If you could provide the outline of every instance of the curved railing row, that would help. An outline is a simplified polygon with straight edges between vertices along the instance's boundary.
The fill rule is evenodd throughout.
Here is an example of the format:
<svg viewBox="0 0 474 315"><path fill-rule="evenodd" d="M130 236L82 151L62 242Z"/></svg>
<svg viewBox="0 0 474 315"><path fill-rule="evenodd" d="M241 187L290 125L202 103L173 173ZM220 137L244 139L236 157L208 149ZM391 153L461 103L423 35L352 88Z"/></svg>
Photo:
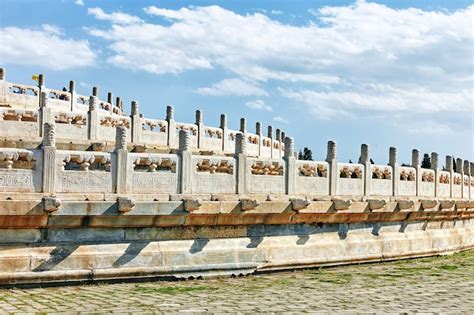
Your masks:
<svg viewBox="0 0 474 315"><path fill-rule="evenodd" d="M93 87L92 96L85 96L76 93L74 81L70 82L69 89L57 90L46 88L43 74L38 77L38 86L29 86L6 81L6 73L4 69L0 69L0 129L4 138L34 139L42 137L42 124L47 123L56 123L56 136L59 142L102 141L114 142L115 138L115 126L120 125L127 127L127 140L134 145L142 145L174 149L178 147L178 134L181 129L187 131L191 137L191 148L203 151L211 151L217 154L233 153L235 149L235 137L238 132L246 132L246 120L242 117L239 131L228 129L226 115L221 115L220 127L211 127L203 124L203 116L200 110L196 111L196 120L194 124L175 122L172 107L168 105L165 120L145 118L139 111L138 103L134 101L131 105L131 115L125 114L121 98L117 97L114 105L112 93L108 93L107 101L101 100L99 96L99 88ZM267 137L263 135L260 123L256 123L256 134L247 133L248 155L259 157L281 158L284 146L285 133L278 128L274 134L273 128L269 125Z"/></svg>
<svg viewBox="0 0 474 315"><path fill-rule="evenodd" d="M418 149L412 151L412 166L400 166L397 161L397 148L390 148L388 165L371 164L369 146L362 145L359 163L341 163L336 158L336 143L329 141L326 161L312 161L296 160L293 148L293 139L285 137L285 150L283 158L252 157L247 155L249 147L244 133L236 133L236 151L233 156L192 154L192 136L185 130L180 131L177 154L170 154L129 152L127 148L127 129L122 125L116 127L116 146L114 152L78 151L64 151L56 148L55 125L46 123L42 149L0 148L0 192L77 193L160 194L246 194L301 195L311 198L330 196L380 196L433 197L463 199L474 199L474 163L457 159L456 170L451 156L446 156L446 170L440 170L438 153L431 154L432 168L421 168Z"/></svg>

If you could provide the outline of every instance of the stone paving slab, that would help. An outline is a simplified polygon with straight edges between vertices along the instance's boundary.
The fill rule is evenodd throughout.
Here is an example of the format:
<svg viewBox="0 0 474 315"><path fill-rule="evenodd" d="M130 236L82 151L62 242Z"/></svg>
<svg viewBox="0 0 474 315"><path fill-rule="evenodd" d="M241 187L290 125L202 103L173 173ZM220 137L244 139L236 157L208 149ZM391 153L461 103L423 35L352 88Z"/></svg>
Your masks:
<svg viewBox="0 0 474 315"><path fill-rule="evenodd" d="M138 313L244 313L329 313L333 312L348 314L356 312L367 313L461 313L472 314L474 310L474 250L449 256L331 268L315 269L273 273L236 278L224 278L183 281L163 281L132 283L81 285L61 287L0 289L0 313Z"/></svg>

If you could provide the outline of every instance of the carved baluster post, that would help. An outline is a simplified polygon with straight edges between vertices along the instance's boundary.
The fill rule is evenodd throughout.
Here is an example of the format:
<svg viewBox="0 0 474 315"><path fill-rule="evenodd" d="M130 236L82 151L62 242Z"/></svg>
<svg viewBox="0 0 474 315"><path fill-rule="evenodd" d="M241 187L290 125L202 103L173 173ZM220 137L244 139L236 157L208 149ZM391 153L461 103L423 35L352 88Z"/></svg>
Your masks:
<svg viewBox="0 0 474 315"><path fill-rule="evenodd" d="M439 157L438 153L434 152L432 152L431 155L431 169L435 171L435 175L434 177L435 183L435 192L434 196L437 197L439 194L438 189L439 191Z"/></svg>
<svg viewBox="0 0 474 315"><path fill-rule="evenodd" d="M39 74L38 79L39 97L39 107L46 107L45 101L44 103L42 99L42 94L43 92L47 92L45 85L45 78L43 74ZM48 93L46 93L46 100L48 97Z"/></svg>
<svg viewBox="0 0 474 315"><path fill-rule="evenodd" d="M419 196L421 192L420 188L421 186L420 177L417 175L421 173L420 164L420 153L418 149L413 149L412 152L412 162L411 164L414 169L415 167L415 175L416 173L415 180L416 192L416 196ZM396 175L399 181L400 174L393 174L394 178Z"/></svg>
<svg viewBox="0 0 474 315"><path fill-rule="evenodd" d="M136 144L141 143L142 139L143 122L139 112L139 106L138 102L132 100L131 105L131 111L132 133L132 143Z"/></svg>
<svg viewBox="0 0 474 315"><path fill-rule="evenodd" d="M177 148L177 146L176 135L177 135L175 122L174 117L174 111L173 106L167 106L166 115L166 120L168 123L168 146L171 148Z"/></svg>
<svg viewBox="0 0 474 315"><path fill-rule="evenodd" d="M55 124L51 123L44 123L44 133L42 146L43 154L43 168L42 193L48 193L52 194L55 192L56 168L56 158L55 135Z"/></svg>
<svg viewBox="0 0 474 315"><path fill-rule="evenodd" d="M71 111L74 111L76 107L76 98L75 85L75 81L72 81L72 79L69 83L69 89L71 100L70 98L71 108L70 106Z"/></svg>
<svg viewBox="0 0 474 315"><path fill-rule="evenodd" d="M258 156L260 157L262 154L262 133L261 126L260 122L256 122L256 134L258 137Z"/></svg>
<svg viewBox="0 0 474 315"><path fill-rule="evenodd" d="M90 96L89 101L88 122L87 120L88 126L88 139L94 141L99 140L100 137L99 132L99 123L100 125L97 106L97 97L95 96Z"/></svg>
<svg viewBox="0 0 474 315"><path fill-rule="evenodd" d="M112 92L108 92L107 97L107 101L109 104L109 112L112 113L113 113L113 96Z"/></svg>
<svg viewBox="0 0 474 315"><path fill-rule="evenodd" d="M235 157L237 161L237 194L245 194L247 191L247 162L248 164L247 155L247 143L245 134L241 133L237 133L236 137L235 146Z"/></svg>
<svg viewBox="0 0 474 315"><path fill-rule="evenodd" d="M366 196L370 195L371 191L370 190L370 183L372 175L370 159L370 149L369 145L365 144L361 144L361 153L359 159L359 163L364 165L364 195Z"/></svg>
<svg viewBox="0 0 474 315"><path fill-rule="evenodd" d="M450 174L449 181L450 189L450 197L453 197L453 179L454 175L453 162L453 157L448 155L446 157L446 172L447 170Z"/></svg>
<svg viewBox="0 0 474 315"><path fill-rule="evenodd" d="M98 98L99 90L100 89L96 86L95 85L92 89L92 96L96 96L94 97Z"/></svg>
<svg viewBox="0 0 474 315"><path fill-rule="evenodd" d="M267 137L270 138L270 157L272 157L272 159L274 155L273 154L273 144L274 146L273 139L273 128L272 126L268 126Z"/></svg>
<svg viewBox="0 0 474 315"><path fill-rule="evenodd" d="M240 121L240 132L244 134L246 134L247 130L246 129L246 118L241 118Z"/></svg>
<svg viewBox="0 0 474 315"><path fill-rule="evenodd" d="M294 139L291 137L286 137L284 140L285 145L284 158L286 162L286 194L290 195L295 193L296 189L296 159L294 155Z"/></svg>
<svg viewBox="0 0 474 315"><path fill-rule="evenodd" d="M44 136L44 126L46 123L53 124L55 123L54 117L51 111L51 109L48 105L48 100L49 100L47 92L41 92L40 95L40 100L39 117L38 121L39 127L39 136L42 137Z"/></svg>
<svg viewBox="0 0 474 315"><path fill-rule="evenodd" d="M456 173L459 173L461 176L461 198L463 198L464 187L463 172L463 159L459 158L457 158L456 161Z"/></svg>
<svg viewBox="0 0 474 315"><path fill-rule="evenodd" d="M276 139L275 139L278 144L278 150L277 150L275 158L280 158L282 157L281 152L281 131L280 129L276 129Z"/></svg>
<svg viewBox="0 0 474 315"><path fill-rule="evenodd" d="M115 160L115 169L113 174L115 174L115 192L120 194L128 192L127 186L128 176L127 172L128 166L127 134L127 128L122 125L117 125L116 128L115 151L114 150Z"/></svg>
<svg viewBox="0 0 474 315"><path fill-rule="evenodd" d="M399 187L400 177L399 166L397 160L397 148L395 147L390 147L389 150L389 165L392 166L393 176L393 182L392 186L393 190L393 195L398 197L399 193Z"/></svg>
<svg viewBox="0 0 474 315"><path fill-rule="evenodd" d="M220 117L220 127L222 130L222 148L223 152L227 152L229 151L227 147L228 145L228 135L227 118L226 114L221 114Z"/></svg>
<svg viewBox="0 0 474 315"><path fill-rule="evenodd" d="M337 184L339 176L338 171L338 165L336 147L336 142L332 141L328 141L327 148L327 153L326 162L329 163L329 187L330 195L334 197L337 193Z"/></svg>
<svg viewBox="0 0 474 315"><path fill-rule="evenodd" d="M469 181L470 187L470 198L473 199L474 199L474 166L474 162L470 162L470 183Z"/></svg>
<svg viewBox="0 0 474 315"><path fill-rule="evenodd" d="M204 143L204 132L203 115L201 110L196 110L196 119L195 123L197 126L198 131L197 134L197 144L198 148L204 148L205 144Z"/></svg>
<svg viewBox="0 0 474 315"><path fill-rule="evenodd" d="M470 200L473 196L471 195L470 182L470 162L467 160L465 160L463 165L463 169L464 175L467 175L468 177L468 181L467 192L466 196L464 196L465 199L469 198ZM464 179L463 177L463 181L464 183Z"/></svg>
<svg viewBox="0 0 474 315"><path fill-rule="evenodd" d="M179 176L180 180L180 193L185 194L190 194L192 191L193 169L192 166L192 155L190 149L190 134L184 130L179 130L179 143L178 154L180 158L180 172Z"/></svg>
<svg viewBox="0 0 474 315"><path fill-rule="evenodd" d="M0 68L0 81L6 81L6 69L4 68Z"/></svg>

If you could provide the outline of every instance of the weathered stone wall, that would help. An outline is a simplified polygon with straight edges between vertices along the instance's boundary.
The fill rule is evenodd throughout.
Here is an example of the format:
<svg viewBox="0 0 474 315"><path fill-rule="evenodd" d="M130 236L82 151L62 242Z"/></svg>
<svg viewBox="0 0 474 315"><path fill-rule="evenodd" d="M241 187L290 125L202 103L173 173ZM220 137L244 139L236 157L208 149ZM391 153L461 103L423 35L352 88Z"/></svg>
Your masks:
<svg viewBox="0 0 474 315"><path fill-rule="evenodd" d="M458 160L454 171L451 156L446 157L446 170L440 171L436 152L432 154L432 169L420 168L418 149L412 152L412 166L398 166L396 148L390 148L388 165L370 164L370 147L363 143L358 163L340 163L337 159L336 143L329 140L326 161L300 161L295 158L294 141L278 128L274 134L271 125L266 138L257 122L255 134L247 133L246 119L241 119L239 131L228 129L226 116L222 114L219 128L203 125L203 112L197 111L194 125L174 121L173 107L168 107L165 120L143 118L137 103L133 102L130 117L124 114L121 98L112 105L112 94L108 93L107 102L98 99L98 87L89 98L75 93L73 81L68 91L46 89L42 75L38 87L18 85L0 79L0 239L0 284L33 283L158 276L193 276L248 273L256 271L424 256L463 250L474 246L474 166L468 161Z"/></svg>

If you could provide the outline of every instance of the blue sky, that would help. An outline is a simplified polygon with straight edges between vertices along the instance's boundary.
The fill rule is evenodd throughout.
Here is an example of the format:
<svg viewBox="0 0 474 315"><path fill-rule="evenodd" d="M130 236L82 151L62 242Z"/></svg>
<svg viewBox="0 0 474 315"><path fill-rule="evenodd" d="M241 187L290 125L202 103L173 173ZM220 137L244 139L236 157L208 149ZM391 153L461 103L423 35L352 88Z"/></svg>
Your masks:
<svg viewBox="0 0 474 315"><path fill-rule="evenodd" d="M424 152L438 151L442 156L450 154L470 160L474 159L473 137L474 130L473 77L474 43L471 1L195 1L34 1L2 0L0 4L0 65L7 68L7 79L14 82L31 83L31 74L45 73L48 87L60 88L73 78L80 93L89 95L93 85L99 85L102 98L110 91L123 98L128 107L131 100L138 100L141 111L148 117L164 118L166 104L174 104L177 121L193 122L195 109L204 110L204 123L217 127L220 113L228 113L231 128L237 129L240 117L248 117L248 129L253 132L256 121L282 129L295 138L297 148L310 147L316 159L323 159L327 140L337 140L340 161L357 160L361 142L370 144L375 163L386 163L388 159L388 146L398 146L400 162L410 162L410 149L417 148Z"/></svg>

